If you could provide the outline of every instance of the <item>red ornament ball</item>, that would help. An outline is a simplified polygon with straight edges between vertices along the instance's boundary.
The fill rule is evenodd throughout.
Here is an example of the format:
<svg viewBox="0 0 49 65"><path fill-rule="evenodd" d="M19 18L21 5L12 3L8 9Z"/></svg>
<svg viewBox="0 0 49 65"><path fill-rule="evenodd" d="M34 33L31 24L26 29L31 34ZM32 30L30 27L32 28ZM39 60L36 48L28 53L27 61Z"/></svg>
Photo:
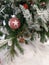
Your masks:
<svg viewBox="0 0 49 65"><path fill-rule="evenodd" d="M20 20L18 18L14 17L10 19L8 25L9 23L9 27L14 30L19 28L20 26Z"/></svg>
<svg viewBox="0 0 49 65"><path fill-rule="evenodd" d="M19 40L20 43L24 43L25 41L25 40L22 36Z"/></svg>
<svg viewBox="0 0 49 65"><path fill-rule="evenodd" d="M28 5L27 4L23 4L24 8L27 9L28 9Z"/></svg>
<svg viewBox="0 0 49 65"><path fill-rule="evenodd" d="M41 6L45 6L47 4L45 2L41 2L40 4Z"/></svg>

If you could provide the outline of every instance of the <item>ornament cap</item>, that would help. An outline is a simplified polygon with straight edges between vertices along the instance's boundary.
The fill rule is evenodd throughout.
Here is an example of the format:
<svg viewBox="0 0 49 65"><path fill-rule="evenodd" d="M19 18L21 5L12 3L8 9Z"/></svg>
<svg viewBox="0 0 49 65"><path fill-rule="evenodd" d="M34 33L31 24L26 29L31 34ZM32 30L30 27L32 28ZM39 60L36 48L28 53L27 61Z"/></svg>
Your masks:
<svg viewBox="0 0 49 65"><path fill-rule="evenodd" d="M11 17L13 18L17 16L13 15Z"/></svg>

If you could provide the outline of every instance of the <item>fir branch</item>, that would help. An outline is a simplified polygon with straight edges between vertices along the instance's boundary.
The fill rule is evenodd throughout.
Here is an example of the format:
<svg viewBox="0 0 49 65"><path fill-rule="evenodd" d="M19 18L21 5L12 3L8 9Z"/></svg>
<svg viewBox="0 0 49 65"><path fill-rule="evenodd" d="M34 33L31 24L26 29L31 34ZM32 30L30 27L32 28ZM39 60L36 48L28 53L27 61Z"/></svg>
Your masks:
<svg viewBox="0 0 49 65"><path fill-rule="evenodd" d="M23 47L22 49L16 38L15 39L15 44L18 49L19 49L22 54L23 54L23 50L24 52Z"/></svg>
<svg viewBox="0 0 49 65"><path fill-rule="evenodd" d="M15 42L13 41L15 41L13 37L12 42L12 46L10 48L10 52L12 57L14 57L15 54L18 55L16 51L15 50Z"/></svg>
<svg viewBox="0 0 49 65"><path fill-rule="evenodd" d="M4 35L3 34L0 30L0 36Z"/></svg>
<svg viewBox="0 0 49 65"><path fill-rule="evenodd" d="M25 40L25 44L28 44L28 42L29 41Z"/></svg>
<svg viewBox="0 0 49 65"><path fill-rule="evenodd" d="M46 34L49 39L49 31L47 32L46 33Z"/></svg>
<svg viewBox="0 0 49 65"><path fill-rule="evenodd" d="M7 46L7 44L3 44L5 45L0 46L0 50L6 48Z"/></svg>
<svg viewBox="0 0 49 65"><path fill-rule="evenodd" d="M46 37L44 36L46 35L44 31L42 32L40 32L40 41L43 43L47 41Z"/></svg>
<svg viewBox="0 0 49 65"><path fill-rule="evenodd" d="M32 42L34 39L34 35L35 35L33 31L30 39Z"/></svg>

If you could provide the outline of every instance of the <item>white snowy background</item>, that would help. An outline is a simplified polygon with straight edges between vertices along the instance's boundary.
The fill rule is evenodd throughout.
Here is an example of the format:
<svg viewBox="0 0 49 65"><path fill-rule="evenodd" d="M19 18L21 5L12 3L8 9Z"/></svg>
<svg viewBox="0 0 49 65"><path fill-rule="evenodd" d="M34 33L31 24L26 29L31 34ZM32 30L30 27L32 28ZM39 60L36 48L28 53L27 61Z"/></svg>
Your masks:
<svg viewBox="0 0 49 65"><path fill-rule="evenodd" d="M29 42L29 45L22 44L22 46L24 48L24 55L22 55L18 52L19 53L19 56L16 56L14 57L13 61L10 61L10 57L7 59L6 55L7 55L7 50L5 49L5 50L2 50L2 52L0 52L0 58L1 58L1 61L2 61L0 65L30 65L31 64L31 65L49 65L49 40L47 41L47 44L45 43L45 44L42 44L39 42L39 39L37 39L36 41L33 42ZM31 43L33 44L31 45ZM32 46L32 45L34 45Z"/></svg>

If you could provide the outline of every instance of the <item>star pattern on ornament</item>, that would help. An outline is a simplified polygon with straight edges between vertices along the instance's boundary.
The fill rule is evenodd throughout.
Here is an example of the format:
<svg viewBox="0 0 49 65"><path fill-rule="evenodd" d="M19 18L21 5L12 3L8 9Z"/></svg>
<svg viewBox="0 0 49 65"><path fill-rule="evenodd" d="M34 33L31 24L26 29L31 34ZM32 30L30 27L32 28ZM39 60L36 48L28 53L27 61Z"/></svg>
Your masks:
<svg viewBox="0 0 49 65"><path fill-rule="evenodd" d="M19 27L18 26L18 20L17 22L16 20L12 22L14 25L15 26Z"/></svg>

